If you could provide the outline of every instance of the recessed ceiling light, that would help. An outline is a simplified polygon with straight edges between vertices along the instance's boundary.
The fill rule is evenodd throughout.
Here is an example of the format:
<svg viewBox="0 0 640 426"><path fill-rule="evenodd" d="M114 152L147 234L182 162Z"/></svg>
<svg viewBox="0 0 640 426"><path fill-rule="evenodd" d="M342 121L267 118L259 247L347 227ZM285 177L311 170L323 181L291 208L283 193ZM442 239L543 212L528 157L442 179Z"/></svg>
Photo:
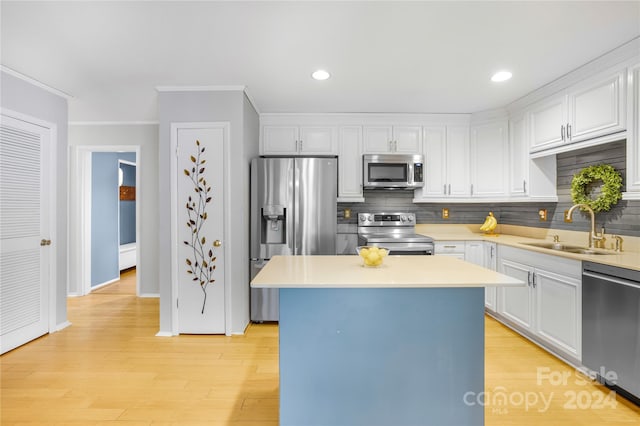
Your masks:
<svg viewBox="0 0 640 426"><path fill-rule="evenodd" d="M319 81L326 80L331 77L330 76L329 72L328 72L324 70L318 70L314 72L313 72L311 76L316 80L321 80Z"/></svg>
<svg viewBox="0 0 640 426"><path fill-rule="evenodd" d="M508 80L512 77L512 73L508 71L499 71L494 74L490 79L494 82L502 82Z"/></svg>

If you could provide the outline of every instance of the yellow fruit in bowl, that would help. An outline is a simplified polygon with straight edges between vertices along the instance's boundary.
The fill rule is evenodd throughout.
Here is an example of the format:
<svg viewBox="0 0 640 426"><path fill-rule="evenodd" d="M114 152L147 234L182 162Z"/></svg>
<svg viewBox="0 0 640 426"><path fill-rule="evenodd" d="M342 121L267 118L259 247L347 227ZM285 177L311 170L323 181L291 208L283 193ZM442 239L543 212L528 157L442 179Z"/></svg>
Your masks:
<svg viewBox="0 0 640 426"><path fill-rule="evenodd" d="M384 257L388 255L388 249L381 248L374 246L363 246L358 248L358 252L360 256L363 260L365 266L371 266L373 267L381 265Z"/></svg>

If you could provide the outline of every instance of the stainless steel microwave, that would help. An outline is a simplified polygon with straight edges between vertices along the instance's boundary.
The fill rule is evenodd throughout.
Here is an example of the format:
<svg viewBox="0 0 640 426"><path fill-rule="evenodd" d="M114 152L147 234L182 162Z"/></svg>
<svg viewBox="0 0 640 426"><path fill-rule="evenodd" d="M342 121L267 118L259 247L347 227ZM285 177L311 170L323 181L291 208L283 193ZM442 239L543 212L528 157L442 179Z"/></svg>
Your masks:
<svg viewBox="0 0 640 426"><path fill-rule="evenodd" d="M365 189L412 189L419 188L424 186L424 176L423 155L391 154L365 154L363 157L363 185Z"/></svg>

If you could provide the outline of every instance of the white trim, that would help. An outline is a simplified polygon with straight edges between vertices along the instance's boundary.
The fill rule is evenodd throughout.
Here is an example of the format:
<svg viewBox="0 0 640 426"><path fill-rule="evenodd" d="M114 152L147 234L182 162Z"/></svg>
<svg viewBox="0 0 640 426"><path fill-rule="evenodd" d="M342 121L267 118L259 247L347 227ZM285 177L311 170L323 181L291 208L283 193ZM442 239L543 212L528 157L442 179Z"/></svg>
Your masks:
<svg viewBox="0 0 640 426"><path fill-rule="evenodd" d="M57 325L53 331L53 332L57 332L62 330L72 325L72 323L68 321L64 321L64 322Z"/></svg>
<svg viewBox="0 0 640 426"><path fill-rule="evenodd" d="M531 152L529 157L532 159L573 151L617 141L623 140L627 138L627 132L625 131L615 133L598 137L575 143L565 144L549 149L540 149L539 151Z"/></svg>
<svg viewBox="0 0 640 426"><path fill-rule="evenodd" d="M58 251L57 236L57 185L58 181L57 176L57 147L58 141L56 124L5 108L0 107L0 115L26 122L43 128L47 130L49 134L49 146L47 147L49 155L49 163L40 167L47 171L49 203L49 207L50 213L48 217L49 235L47 238L54 243L49 247L49 265L50 269L49 274L48 305L48 320L47 329L50 334L55 328L57 313L56 295L57 293L57 255Z"/></svg>
<svg viewBox="0 0 640 426"><path fill-rule="evenodd" d="M113 279L94 286L92 286L90 292L92 292L111 284L120 280L119 276L118 278Z"/></svg>
<svg viewBox="0 0 640 426"><path fill-rule="evenodd" d="M558 198L553 196L539 197L526 197L520 196L518 197L509 197L483 198L479 197L461 198L415 198L411 201L416 204L433 203L439 203L437 204L448 203L454 204L463 203L473 204L476 203L522 203L545 202L558 202Z"/></svg>
<svg viewBox="0 0 640 426"><path fill-rule="evenodd" d="M69 215L70 220L74 211L80 212L78 219L80 232L79 242L82 246L76 258L69 258L69 268L75 268L74 276L79 277L80 281L77 295L86 295L96 288L91 286L91 156L92 152L134 152L136 156L136 187L140 188L143 165L141 161L141 145L78 145L70 147L70 157L78 162L75 164L69 164L70 175L69 184L69 191L77 194L75 201L78 205L70 206ZM136 191L136 255L138 271L136 282L136 295L140 298L140 289L145 276L139 272L145 270L139 266L143 263L141 255L141 233L140 229L141 217L140 212L143 195L143 191ZM77 182L74 189L73 182Z"/></svg>
<svg viewBox="0 0 640 426"><path fill-rule="evenodd" d="M625 200L640 200L640 192L626 192L622 193L622 199Z"/></svg>
<svg viewBox="0 0 640 426"><path fill-rule="evenodd" d="M70 121L68 126L123 126L146 125L159 125L159 121Z"/></svg>
<svg viewBox="0 0 640 426"><path fill-rule="evenodd" d="M137 297L144 298L160 298L160 294L158 293L142 293Z"/></svg>
<svg viewBox="0 0 640 426"><path fill-rule="evenodd" d="M136 162L129 161L127 160L120 159L118 160L119 164L123 164L135 167L137 167L137 166Z"/></svg>
<svg viewBox="0 0 640 426"><path fill-rule="evenodd" d="M44 83L27 76L19 72L7 67L3 65L0 65L0 71L24 81L42 89L53 94L68 100L74 99L74 96L60 90L47 85Z"/></svg>
<svg viewBox="0 0 640 426"><path fill-rule="evenodd" d="M230 185L230 139L230 122L171 122L170 127L170 191L171 207L170 211L171 245L171 290L170 294L171 316L171 334L179 335L178 311L177 305L178 291L178 235L177 215L178 209L177 178L178 180L177 165L178 129L211 129L224 128L223 149L224 162L223 179L224 196L223 223L224 241L229 242L229 219L232 214L229 201ZM224 280L225 302L225 334L230 336L232 324L231 317L231 287L229 281L230 261L229 244L223 244L225 275ZM163 331L156 335L165 335Z"/></svg>
<svg viewBox="0 0 640 426"><path fill-rule="evenodd" d="M156 91L161 92L196 92L219 91L245 91L247 86L239 85L211 85L209 86L155 86Z"/></svg>
<svg viewBox="0 0 640 426"><path fill-rule="evenodd" d="M158 337L171 337L175 334L168 332L158 331L155 336Z"/></svg>
<svg viewBox="0 0 640 426"><path fill-rule="evenodd" d="M254 99L250 94L248 90L249 89L245 87L244 92L245 95L255 111L258 115L259 116L260 115L260 111L258 108L256 103Z"/></svg>

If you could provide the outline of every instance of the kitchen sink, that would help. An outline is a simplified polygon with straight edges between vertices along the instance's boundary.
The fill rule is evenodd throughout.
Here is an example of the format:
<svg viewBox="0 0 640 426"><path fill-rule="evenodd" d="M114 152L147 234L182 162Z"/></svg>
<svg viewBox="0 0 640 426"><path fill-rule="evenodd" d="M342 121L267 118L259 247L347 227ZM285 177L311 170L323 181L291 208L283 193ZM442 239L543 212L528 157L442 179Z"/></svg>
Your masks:
<svg viewBox="0 0 640 426"><path fill-rule="evenodd" d="M594 249L586 248L578 246L568 245L563 243L545 242L541 242L537 243L521 243L529 246L537 247L559 251L571 253L581 254L596 255L604 255L615 254L606 251Z"/></svg>

